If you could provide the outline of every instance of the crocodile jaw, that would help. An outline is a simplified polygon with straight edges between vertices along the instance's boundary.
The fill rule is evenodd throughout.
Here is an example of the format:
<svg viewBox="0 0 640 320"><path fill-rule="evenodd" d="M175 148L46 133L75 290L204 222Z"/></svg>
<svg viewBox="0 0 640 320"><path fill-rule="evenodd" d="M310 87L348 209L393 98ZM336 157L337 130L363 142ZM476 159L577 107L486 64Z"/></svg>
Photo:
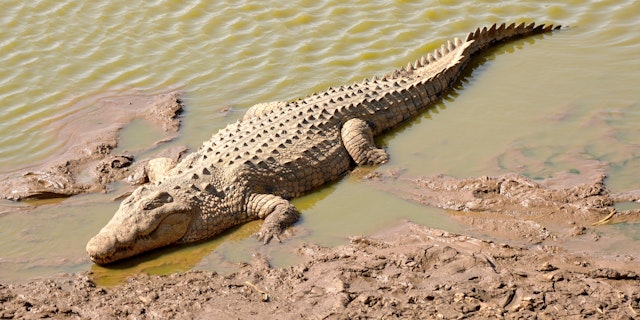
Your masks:
<svg viewBox="0 0 640 320"><path fill-rule="evenodd" d="M191 222L193 215L191 207L178 203L169 203L150 212L126 212L122 206L108 224L95 236L87 243L86 250L93 262L100 265L104 265L148 251L178 242L186 233ZM142 223L141 220L147 220Z"/></svg>

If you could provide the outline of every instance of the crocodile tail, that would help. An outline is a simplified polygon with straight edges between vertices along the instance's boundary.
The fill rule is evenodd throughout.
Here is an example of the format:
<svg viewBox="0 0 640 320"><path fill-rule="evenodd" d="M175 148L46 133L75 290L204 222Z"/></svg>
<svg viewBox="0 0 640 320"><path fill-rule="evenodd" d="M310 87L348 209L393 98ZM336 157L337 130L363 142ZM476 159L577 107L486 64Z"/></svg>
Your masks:
<svg viewBox="0 0 640 320"><path fill-rule="evenodd" d="M498 43L514 39L522 38L531 35L540 34L550 32L561 28L561 26L548 25L542 24L537 25L534 23L527 25L524 23L517 25L514 23L508 25L504 24L494 24L490 27L479 28L474 32L469 33L465 41L474 41L466 50L468 55L472 55Z"/></svg>

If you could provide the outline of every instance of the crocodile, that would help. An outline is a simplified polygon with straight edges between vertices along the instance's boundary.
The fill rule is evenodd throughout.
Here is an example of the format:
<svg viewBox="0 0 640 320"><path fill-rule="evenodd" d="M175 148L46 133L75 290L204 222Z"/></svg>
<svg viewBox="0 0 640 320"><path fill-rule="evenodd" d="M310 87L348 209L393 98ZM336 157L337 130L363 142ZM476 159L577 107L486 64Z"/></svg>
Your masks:
<svg viewBox="0 0 640 320"><path fill-rule="evenodd" d="M471 32L464 39L456 38L418 60L381 77L373 77L351 85L333 88L292 101L263 103L249 108L243 118L218 131L196 151L190 154L155 182L138 187L121 204L114 216L87 244L86 249L93 263L106 264L164 246L200 241L214 236L231 227L259 219L264 220L256 236L260 242L280 241L279 236L299 218L299 212L288 200L337 179L354 167L378 165L388 161L389 156L385 150L376 146L373 137L415 116L438 101L455 83L462 71L476 54L498 43L531 35L552 32L561 26L522 24L495 24Z"/></svg>

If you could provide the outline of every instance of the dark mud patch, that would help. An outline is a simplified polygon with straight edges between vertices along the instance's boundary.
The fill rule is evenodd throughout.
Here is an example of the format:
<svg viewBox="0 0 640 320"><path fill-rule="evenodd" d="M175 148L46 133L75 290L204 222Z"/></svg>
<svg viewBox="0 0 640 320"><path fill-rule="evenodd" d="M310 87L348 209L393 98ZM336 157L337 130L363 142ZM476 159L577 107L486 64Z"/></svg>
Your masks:
<svg viewBox="0 0 640 320"><path fill-rule="evenodd" d="M574 318L631 319L640 316L640 266L631 258L612 260L593 255L569 253L555 246L518 247L432 229L408 222L376 236L352 238L350 244L336 248L327 248L309 245L297 249L303 261L287 268L272 268L266 259L256 256L253 263L235 265L235 271L225 275L210 272L194 271L166 276L139 276L129 279L125 284L113 287L98 287L91 279L91 274L70 275L55 279L36 280L23 284L0 285L0 316L6 319L52 317L56 318L151 319L161 318L222 319L276 318L285 319L412 318L418 319L505 318Z"/></svg>
<svg viewBox="0 0 640 320"><path fill-rule="evenodd" d="M122 180L140 171L148 159L138 159L139 155L151 150L163 143L172 140L177 136L180 125L180 114L183 108L180 91L153 95L124 95L99 98L90 107L82 108L77 112L54 124L59 139L65 142L58 154L40 164L20 171L1 174L0 197L8 200L45 199L69 196L84 193L106 191L109 183ZM158 138L157 143L138 150L115 152L118 143L120 131L129 124L140 119L144 120L161 129L166 134ZM161 154L155 155L177 159L187 150L183 146L160 150ZM140 183L143 178L137 177L132 182Z"/></svg>
<svg viewBox="0 0 640 320"><path fill-rule="evenodd" d="M626 210L616 204L637 202L640 198L638 192L612 193L605 184L605 175L597 170L590 175L577 176L570 174L560 174L544 180L533 180L517 174L508 174L492 177L467 178L461 179L443 175L417 178L405 178L396 172L388 173L375 172L364 177L373 185L413 202L444 209L457 220L469 226L474 235L484 235L492 238L514 241L521 244L537 244L546 241L562 242L577 237L586 237L593 241L600 240L598 229L601 225L640 221L640 210L633 208Z"/></svg>

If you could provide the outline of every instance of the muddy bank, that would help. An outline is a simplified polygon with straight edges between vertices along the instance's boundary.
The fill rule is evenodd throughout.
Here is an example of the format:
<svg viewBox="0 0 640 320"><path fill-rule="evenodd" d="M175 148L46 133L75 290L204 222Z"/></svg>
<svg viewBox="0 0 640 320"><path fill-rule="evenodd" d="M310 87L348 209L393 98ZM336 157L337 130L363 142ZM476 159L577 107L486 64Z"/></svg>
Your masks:
<svg viewBox="0 0 640 320"><path fill-rule="evenodd" d="M376 172L365 177L372 184L407 200L425 205L446 209L448 213L477 233L494 238L513 241L524 244L535 244L547 241L562 241L577 237L586 237L596 241L600 238L595 230L601 225L625 222L640 222L640 209L619 210L615 207L617 203L636 202L640 199L638 190L621 193L612 193L606 186L604 173L595 169L588 175L579 177L571 174L558 174L545 180L533 180L517 174L507 174L499 176L461 179L443 175L417 178L404 178L398 172L382 173Z"/></svg>
<svg viewBox="0 0 640 320"><path fill-rule="evenodd" d="M376 236L352 238L350 244L333 249L309 245L298 248L303 261L288 268L271 268L267 260L257 256L251 264L236 265L237 271L227 275L198 271L166 276L138 276L117 287L98 287L92 282L90 274L69 275L58 279L38 280L16 285L0 285L1 317L6 319L50 317L63 318L128 318L145 319L168 318L233 319L266 318L340 319L364 317L379 318L486 318L490 317L555 319L568 317L614 319L630 319L640 316L640 268L633 258L604 259L598 256L570 253L553 246L517 247L431 229L408 222Z"/></svg>
<svg viewBox="0 0 640 320"><path fill-rule="evenodd" d="M0 188L0 198L11 200L36 199L63 197L84 193L106 191L108 183L124 180L131 176L128 182L137 183L144 182L143 172L146 159L138 159L139 155L175 138L180 126L179 115L183 108L180 91L155 95L128 95L99 98L90 108L86 108L55 124L59 139L65 142L64 147L52 158L26 170L0 174L0 178L4 181ZM166 133L154 144L138 150L115 152L121 130L137 119L146 120ZM162 151L154 156L162 156L177 159L187 150L181 147L174 147Z"/></svg>

